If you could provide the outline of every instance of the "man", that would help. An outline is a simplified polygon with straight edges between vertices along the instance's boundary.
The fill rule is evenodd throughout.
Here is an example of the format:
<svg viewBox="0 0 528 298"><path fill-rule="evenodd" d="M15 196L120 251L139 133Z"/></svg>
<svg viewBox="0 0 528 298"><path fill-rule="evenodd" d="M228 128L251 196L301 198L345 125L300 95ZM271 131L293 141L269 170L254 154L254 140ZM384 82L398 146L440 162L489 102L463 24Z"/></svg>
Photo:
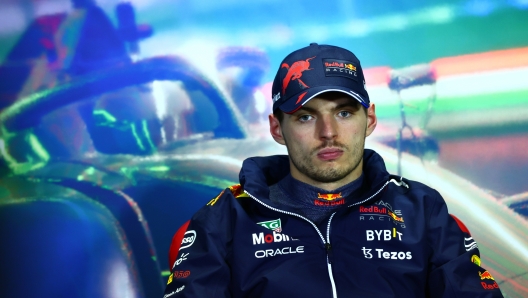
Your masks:
<svg viewBox="0 0 528 298"><path fill-rule="evenodd" d="M244 161L240 174L240 184L225 190L194 215L175 235L169 256L172 273L169 277L165 297L176 295L192 297L502 297L497 284L486 270L480 267L480 257L476 243L465 248L464 237L469 238L469 232L457 219L449 215L444 201L438 192L420 183L389 175L381 157L372 150L364 149L365 138L371 134L377 123L374 105L369 100L360 63L354 54L340 47L312 44L288 55L281 64L273 84L273 114L269 116L271 134L277 142L287 147L288 156L254 157ZM375 221L363 220L374 216Z"/></svg>

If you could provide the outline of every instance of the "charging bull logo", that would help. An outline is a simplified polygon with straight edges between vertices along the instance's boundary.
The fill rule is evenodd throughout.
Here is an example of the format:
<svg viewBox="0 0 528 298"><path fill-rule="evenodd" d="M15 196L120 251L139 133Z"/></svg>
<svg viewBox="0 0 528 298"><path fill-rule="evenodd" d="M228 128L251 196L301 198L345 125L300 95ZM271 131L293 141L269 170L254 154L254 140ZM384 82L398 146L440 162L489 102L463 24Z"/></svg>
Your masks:
<svg viewBox="0 0 528 298"><path fill-rule="evenodd" d="M479 275L481 280L494 280L494 279L491 274L487 271L484 271L482 274L479 270Z"/></svg>
<svg viewBox="0 0 528 298"><path fill-rule="evenodd" d="M482 287L487 290L492 290L499 289L499 287L497 283L492 276L488 271L484 271L482 274L480 271L478 272L481 280L481 282L480 282Z"/></svg>
<svg viewBox="0 0 528 298"><path fill-rule="evenodd" d="M341 193L333 194L322 194L318 193L318 195L317 199L314 199L314 205L319 206L331 206L342 205L346 204L344 199L341 195Z"/></svg>
<svg viewBox="0 0 528 298"><path fill-rule="evenodd" d="M404 222L403 217L400 217L398 216L394 213L389 210L388 213L389 216L395 221L400 222Z"/></svg>
<svg viewBox="0 0 528 298"><path fill-rule="evenodd" d="M304 60L296 61L290 67L287 63L283 63L280 68L285 68L289 70L283 80L283 85L282 94L284 94L290 82L294 80L297 80L301 88L304 89L310 87L304 83L301 79L303 72L307 70L311 70L309 61L316 57L315 56Z"/></svg>
<svg viewBox="0 0 528 298"><path fill-rule="evenodd" d="M327 201L332 201L337 199L341 199L342 198L341 193L335 194L322 194L318 193L318 197L319 199L323 199Z"/></svg>
<svg viewBox="0 0 528 298"><path fill-rule="evenodd" d="M356 67L352 64L345 64L345 66L344 64L345 68L352 70L352 71L356 71Z"/></svg>

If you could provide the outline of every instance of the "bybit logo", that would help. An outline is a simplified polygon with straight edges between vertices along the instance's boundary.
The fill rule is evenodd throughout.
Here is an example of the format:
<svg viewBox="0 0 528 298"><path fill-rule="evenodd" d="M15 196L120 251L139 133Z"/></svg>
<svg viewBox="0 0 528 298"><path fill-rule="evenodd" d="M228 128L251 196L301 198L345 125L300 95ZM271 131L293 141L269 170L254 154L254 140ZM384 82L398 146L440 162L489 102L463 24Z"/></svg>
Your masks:
<svg viewBox="0 0 528 298"><path fill-rule="evenodd" d="M382 241L389 241L393 239L398 239L399 241L403 241L402 240L403 233L397 231L395 227L391 230L366 230L366 240L369 241L375 241L373 240Z"/></svg>

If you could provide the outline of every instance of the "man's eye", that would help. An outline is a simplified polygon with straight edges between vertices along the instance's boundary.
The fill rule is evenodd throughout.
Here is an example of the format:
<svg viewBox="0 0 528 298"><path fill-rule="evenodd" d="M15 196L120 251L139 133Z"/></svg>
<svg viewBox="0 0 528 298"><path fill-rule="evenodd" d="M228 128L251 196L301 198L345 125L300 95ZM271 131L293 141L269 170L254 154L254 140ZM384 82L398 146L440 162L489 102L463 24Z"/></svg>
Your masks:
<svg viewBox="0 0 528 298"><path fill-rule="evenodd" d="M347 111L340 111L339 114L339 116L343 117L347 117L351 116L351 113Z"/></svg>
<svg viewBox="0 0 528 298"><path fill-rule="evenodd" d="M303 122L310 120L312 116L310 115L303 115L299 117L299 119L302 123Z"/></svg>

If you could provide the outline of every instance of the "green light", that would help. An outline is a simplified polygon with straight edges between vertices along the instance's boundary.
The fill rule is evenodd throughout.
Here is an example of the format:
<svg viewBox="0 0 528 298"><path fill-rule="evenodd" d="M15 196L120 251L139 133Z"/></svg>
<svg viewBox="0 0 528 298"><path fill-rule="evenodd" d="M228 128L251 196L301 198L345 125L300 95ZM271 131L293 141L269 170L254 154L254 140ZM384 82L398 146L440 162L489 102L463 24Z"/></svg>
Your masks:
<svg viewBox="0 0 528 298"><path fill-rule="evenodd" d="M224 179L220 179L216 177L212 176L203 176L203 182L207 185L217 187L223 189L223 188L239 183L228 180Z"/></svg>
<svg viewBox="0 0 528 298"><path fill-rule="evenodd" d="M95 169L94 167L90 167L85 170L85 171L87 175L93 175L95 173Z"/></svg>
<svg viewBox="0 0 528 298"><path fill-rule="evenodd" d="M149 167L148 170L156 172L162 172L169 171L170 169L170 167L166 166L156 166L154 167Z"/></svg>
<svg viewBox="0 0 528 298"><path fill-rule="evenodd" d="M103 117L106 122L116 122L117 120L114 116L105 110L94 110L93 113L93 115L98 116L98 115Z"/></svg>
<svg viewBox="0 0 528 298"><path fill-rule="evenodd" d="M124 176L128 178L133 185L137 184L136 183L134 176L134 173L138 171L137 167L121 167L119 170Z"/></svg>
<svg viewBox="0 0 528 298"><path fill-rule="evenodd" d="M168 277L171 273L169 270L165 270L161 272L161 276L164 277Z"/></svg>
<svg viewBox="0 0 528 298"><path fill-rule="evenodd" d="M132 133L140 149L143 151L145 150L145 148L141 140L138 135L136 130L135 125L134 123L131 123L131 127Z"/></svg>
<svg viewBox="0 0 528 298"><path fill-rule="evenodd" d="M198 180L194 178L193 179L183 176L170 177L173 179L171 180L186 182L199 184L217 188L222 189L223 189L229 186L237 184L238 182L233 181L224 179L221 179L213 176L203 175L200 180Z"/></svg>
<svg viewBox="0 0 528 298"><path fill-rule="evenodd" d="M154 151L155 147L150 137L150 135L148 129L147 122L146 120L142 120L142 125L143 131L147 140L149 144Z"/></svg>
<svg viewBox="0 0 528 298"><path fill-rule="evenodd" d="M49 159L50 158L49 154L42 145L34 134L30 133L28 137L30 146L31 146L34 151L37 155L39 157L43 160L45 164Z"/></svg>
<svg viewBox="0 0 528 298"><path fill-rule="evenodd" d="M0 139L0 152L11 168L15 166L17 163L15 159L8 153L8 150L6 150L6 142L2 139Z"/></svg>

